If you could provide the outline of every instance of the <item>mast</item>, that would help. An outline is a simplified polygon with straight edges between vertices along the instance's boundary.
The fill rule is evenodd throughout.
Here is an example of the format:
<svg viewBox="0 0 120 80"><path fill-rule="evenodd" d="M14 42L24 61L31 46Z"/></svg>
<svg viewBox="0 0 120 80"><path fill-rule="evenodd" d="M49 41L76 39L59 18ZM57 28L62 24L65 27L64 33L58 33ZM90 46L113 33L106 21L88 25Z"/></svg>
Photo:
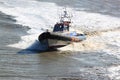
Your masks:
<svg viewBox="0 0 120 80"><path fill-rule="evenodd" d="M61 24L66 18L70 23L71 21L71 17L73 16L69 14L66 8L64 8L63 14L62 12L60 16L60 20Z"/></svg>

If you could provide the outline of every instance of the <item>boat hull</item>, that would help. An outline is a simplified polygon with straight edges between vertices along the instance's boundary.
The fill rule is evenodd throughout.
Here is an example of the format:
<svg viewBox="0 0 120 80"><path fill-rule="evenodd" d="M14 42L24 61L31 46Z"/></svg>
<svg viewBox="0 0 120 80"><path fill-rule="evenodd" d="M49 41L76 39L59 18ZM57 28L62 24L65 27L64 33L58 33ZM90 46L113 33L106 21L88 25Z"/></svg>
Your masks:
<svg viewBox="0 0 120 80"><path fill-rule="evenodd" d="M69 42L71 41L65 41L52 39L48 39L49 48L57 48L66 46L71 43Z"/></svg>
<svg viewBox="0 0 120 80"><path fill-rule="evenodd" d="M38 39L39 39L40 42L44 44L45 43L46 44L47 43L48 44L48 48L57 48L65 46L71 43L72 42L78 42L82 41L86 39L85 35L81 34L83 35L79 34L80 35L76 34L75 36L75 33L69 33L71 32L67 33L55 32L45 32L41 34Z"/></svg>

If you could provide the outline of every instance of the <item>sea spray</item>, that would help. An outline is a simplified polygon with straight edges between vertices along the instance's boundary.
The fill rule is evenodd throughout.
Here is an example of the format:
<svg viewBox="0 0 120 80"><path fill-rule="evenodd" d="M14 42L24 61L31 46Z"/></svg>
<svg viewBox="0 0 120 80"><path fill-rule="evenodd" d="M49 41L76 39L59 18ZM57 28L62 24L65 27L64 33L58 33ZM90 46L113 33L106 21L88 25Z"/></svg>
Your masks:
<svg viewBox="0 0 120 80"><path fill-rule="evenodd" d="M40 2L32 0L28 1L21 0L17 0L12 2L7 0L5 0L0 4L5 3L2 5L0 5L0 11L1 11L6 14L13 16L16 21L16 24L20 24L24 26L29 26L30 28L29 32L28 30L29 35L23 36L21 37L21 41L15 44L11 44L8 46L13 47L24 49L28 47L34 43L38 38L38 35L45 31L45 29L51 29L58 20L59 14L58 16L59 12L58 9L63 7L54 4L56 3ZM112 34L107 32L117 30L120 26L120 20L119 18L108 15L101 14L99 13L95 13L84 11L76 11L76 9L72 8L74 9L68 8L73 12L73 16L72 21L73 21L72 26L71 28L75 28L74 30L80 32L78 31L83 31L87 35L87 39L85 41L78 43L73 43L61 49L65 50L69 49L66 47L71 46L73 47L70 47L72 51L78 51L83 50L81 51L88 50L96 50L103 49L103 51L106 44L106 42L108 42L112 44L114 42L111 42L110 38L109 40L105 40L105 37L114 37L114 35L111 36L111 35ZM103 33L107 33L110 35L104 36L102 35ZM117 41L116 44L118 43L120 41ZM115 34L119 34L119 31L118 33ZM20 4L23 3L25 4ZM117 35L116 37L118 37ZM115 42L114 43L115 45Z"/></svg>

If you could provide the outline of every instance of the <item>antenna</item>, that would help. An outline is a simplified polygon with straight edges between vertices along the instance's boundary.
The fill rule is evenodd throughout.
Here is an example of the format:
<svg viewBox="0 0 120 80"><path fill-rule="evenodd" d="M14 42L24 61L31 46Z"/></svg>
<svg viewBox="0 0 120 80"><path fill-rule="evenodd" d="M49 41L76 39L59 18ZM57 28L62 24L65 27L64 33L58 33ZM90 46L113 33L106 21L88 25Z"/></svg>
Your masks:
<svg viewBox="0 0 120 80"><path fill-rule="evenodd" d="M73 17L72 13L71 13L67 10L66 6L62 8L57 10L58 16L58 18L61 24L64 20L67 20L71 22L71 18Z"/></svg>

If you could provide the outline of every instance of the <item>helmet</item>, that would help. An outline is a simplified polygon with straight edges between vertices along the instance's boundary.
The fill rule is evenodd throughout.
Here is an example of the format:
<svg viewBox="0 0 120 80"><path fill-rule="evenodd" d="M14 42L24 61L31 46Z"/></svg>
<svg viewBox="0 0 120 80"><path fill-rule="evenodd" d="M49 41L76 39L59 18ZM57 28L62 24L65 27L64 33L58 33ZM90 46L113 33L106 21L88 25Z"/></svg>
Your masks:
<svg viewBox="0 0 120 80"><path fill-rule="evenodd" d="M69 18L63 18L63 22L67 21L65 22L71 22Z"/></svg>

